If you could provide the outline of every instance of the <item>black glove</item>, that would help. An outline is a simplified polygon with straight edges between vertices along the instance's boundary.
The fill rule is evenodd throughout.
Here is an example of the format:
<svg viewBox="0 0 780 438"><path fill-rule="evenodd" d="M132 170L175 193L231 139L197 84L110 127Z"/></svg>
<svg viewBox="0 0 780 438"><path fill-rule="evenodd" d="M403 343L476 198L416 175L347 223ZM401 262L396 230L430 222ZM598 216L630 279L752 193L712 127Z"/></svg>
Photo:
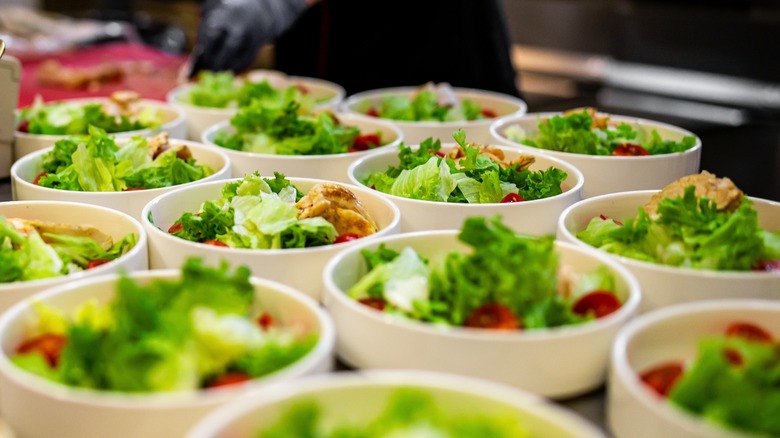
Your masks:
<svg viewBox="0 0 780 438"><path fill-rule="evenodd" d="M251 65L263 45L274 41L297 20L307 8L307 0L207 0L203 6L202 18L198 31L196 44L193 54L190 76L194 76L200 70L241 72Z"/></svg>

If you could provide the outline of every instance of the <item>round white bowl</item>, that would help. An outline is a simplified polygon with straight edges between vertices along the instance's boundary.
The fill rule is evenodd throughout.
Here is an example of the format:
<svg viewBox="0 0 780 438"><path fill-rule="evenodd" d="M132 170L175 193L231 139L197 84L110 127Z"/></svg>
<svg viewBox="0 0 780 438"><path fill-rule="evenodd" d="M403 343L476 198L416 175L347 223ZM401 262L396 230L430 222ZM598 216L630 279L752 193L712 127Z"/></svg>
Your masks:
<svg viewBox="0 0 780 438"><path fill-rule="evenodd" d="M164 113L165 121L160 127L109 134L118 138L137 136L152 136L166 130L169 134L170 138L181 139L185 138L185 114L181 109L161 101L146 99L141 99L141 106L156 108ZM14 136L14 159L16 160L28 154L53 146L59 140L70 137L69 135L51 135L33 134L15 131ZM81 98L77 99L66 99L61 102L87 103L106 102L109 98Z"/></svg>
<svg viewBox="0 0 780 438"><path fill-rule="evenodd" d="M222 152L198 143L182 140L173 140L172 144L182 144L189 147L197 164L204 164L210 166L214 173L200 180L177 186L153 189L118 192L85 192L54 189L36 185L32 183L41 171L41 162L44 155L54 148L52 147L30 154L16 161L11 168L12 195L15 200L52 200L78 202L103 206L124 212L137 219L141 218L141 211L146 204L154 198L162 194L183 186L189 186L210 181L223 180L232 177L230 159ZM123 140L118 139L117 143L121 145Z"/></svg>
<svg viewBox="0 0 780 438"><path fill-rule="evenodd" d="M413 388L429 394L439 409L453 416L461 415L470 417L475 415L496 416L506 415L518 420L532 437L579 438L604 438L603 433L579 416L532 394L483 380L448 374L416 371L371 371L363 373L341 373L324 376L307 377L290 385L276 387L229 404L216 410L203 419L187 434L185 438L254 438L261 429L278 423L285 411L297 403L314 401L322 408L323 424L334 425L344 424L351 425L366 424L383 413L390 395L399 388Z"/></svg>
<svg viewBox="0 0 780 438"><path fill-rule="evenodd" d="M343 124L358 127L363 134L381 132L381 138L385 141L384 145L370 150L327 155L288 155L266 154L233 150L216 145L213 140L217 133L221 131L226 131L232 134L234 130L229 121L225 121L212 126L203 132L202 143L217 148L224 152L231 160L233 175L242 175L256 171L263 175L272 175L274 171L280 172L286 175L296 175L341 182L350 183L347 172L350 165L355 161L377 150L397 149L403 138L401 131L393 125L381 120L372 120L348 114L339 114L338 117Z"/></svg>
<svg viewBox="0 0 780 438"><path fill-rule="evenodd" d="M91 269L64 276L22 282L0 283L0 314L14 304L43 290L80 279L118 272L122 270L130 272L148 269L147 234L139 222L126 214L108 208L87 204L53 201L10 201L0 203L0 215L9 218L35 219L66 224L81 225L91 225L111 236L115 243L131 233L137 236L136 245L124 255L112 261Z"/></svg>
<svg viewBox="0 0 780 438"><path fill-rule="evenodd" d="M640 301L639 285L632 275L618 263L594 251L557 241L555 248L560 254L561 265L569 265L575 273L589 272L604 264L615 276L616 292L623 302L622 307L608 316L580 325L512 332L500 332L460 327L439 326L377 311L349 297L346 292L368 271L360 251L364 249L376 250L381 243L397 251L410 246L424 258L433 259L451 251L469 251L469 247L457 240L458 230L403 234L361 243L339 253L326 265L323 275L325 285L324 304L335 321L337 333L337 355L345 362L359 369L409 369L437 371L469 376L506 384L548 397L565 398L581 394L598 387L604 382L610 347L618 331L635 313Z"/></svg>
<svg viewBox="0 0 780 438"><path fill-rule="evenodd" d="M445 139L451 137L452 133L459 129L464 129L467 140L478 143L491 143L490 126L496 119L488 119L469 121L446 122L428 121L404 121L388 119L384 119L396 125L403 131L405 141L409 144L417 144L430 137ZM523 100L510 95L484 90L461 88L455 87L454 92L459 100L467 99L495 112L498 117L513 115L521 115L527 113L527 105ZM359 111L370 101L370 105L378 105L383 97L393 95L413 96L417 91L417 87L394 87L361 92L350 96L340 104L341 111L356 114L362 117L371 117Z"/></svg>
<svg viewBox="0 0 780 438"><path fill-rule="evenodd" d="M699 340L705 337L722 336L729 324L738 321L753 322L774 334L776 340L780 335L780 302L761 300L716 300L710 302L681 304L652 312L637 318L620 331L611 354L611 365L607 387L607 418L609 426L617 438L648 438L665 437L688 438L744 438L757 436L737 432L709 422L674 405L669 401L658 396L640 380L640 373L668 361L690 361L697 356Z"/></svg>
<svg viewBox="0 0 780 438"><path fill-rule="evenodd" d="M669 266L637 260L612 254L598 250L609 257L620 262L635 275L642 287L643 297L640 313L678 303L727 298L747 298L780 299L780 277L777 273L765 272L716 271ZM609 194L583 200L566 209L559 218L557 238L583 247L594 248L577 238L576 234L585 229L591 219L601 214L618 221L622 222L637 215L638 208L644 205L656 191L652 190ZM780 229L780 203L756 198L750 198L758 214L759 223L764 229L772 231Z"/></svg>
<svg viewBox="0 0 780 438"><path fill-rule="evenodd" d="M293 379L310 374L327 372L332 369L334 337L332 322L315 302L297 291L284 285L263 279L251 278L255 291L256 305L266 309L284 323L302 327L319 334L319 340L311 352L290 366L242 385L204 390L149 394L137 394L102 391L71 387L51 382L20 369L10 362L9 356L24 338L24 326L36 317L31 299L20 303L0 317L0 405L4 419L20 437L36 438L59 437L98 438L112 437L119 438L154 437L165 438L181 436L206 413L220 405L277 382ZM115 294L114 286L119 277L115 274L70 283L36 295L34 300L68 311L93 298L102 303L109 301ZM142 282L157 278L173 279L179 277L180 272L171 270L134 273L132 277Z"/></svg>
<svg viewBox="0 0 780 438"><path fill-rule="evenodd" d="M183 97L189 93L194 84L183 84L171 90L167 95L167 101L172 105L179 108L186 116L186 135L190 140L199 141L207 128L213 125L230 119L238 112L238 108L213 108L197 106L183 101ZM335 109L345 96L345 89L336 83L314 78L302 77L290 77L290 79L300 82L316 100L327 99L315 107L319 109L330 108ZM250 81L252 76L250 71ZM258 81L263 79L258 77Z"/></svg>
<svg viewBox="0 0 780 438"><path fill-rule="evenodd" d="M524 130L529 137L537 136L539 120L562 114L561 113L536 113L497 119L490 127L491 137L493 142L520 149L549 155L567 161L582 171L586 179L583 194L584 198L610 193L635 190L660 189L681 177L699 172L702 144L697 136L695 146L685 152L659 155L630 157L622 156L601 156L554 151L533 147L507 139L504 133L508 126L518 126ZM610 121L618 123L622 122L634 125L636 130L649 134L655 128L662 138L678 141L685 136L695 136L691 132L675 126L645 119L614 115L610 115Z"/></svg>
<svg viewBox="0 0 780 438"><path fill-rule="evenodd" d="M520 232L528 234L547 234L555 232L557 218L566 208L582 199L583 175L577 168L561 160L540 154L531 153L537 160L529 168L536 171L554 167L565 171L568 176L562 183L563 193L547 198L513 203L467 204L417 200L375 191L379 195L385 197L398 206L401 212L401 232L449 229L459 229L468 216L491 216L497 214L501 214L506 224ZM373 152L352 164L348 170L349 179L353 184L366 187L360 182L372 173L386 171L389 166L399 166L398 149ZM521 152L515 149L499 146L508 161L516 158ZM455 143L442 143L442 150L446 151L453 147Z"/></svg>
<svg viewBox="0 0 780 438"><path fill-rule="evenodd" d="M184 212L197 212L204 201L220 199L225 183L241 180L237 179L206 183L180 189L155 198L144 207L141 220L149 235L149 249L150 265L152 269L180 267L189 256L196 255L213 264L225 259L235 264L244 264L250 267L255 275L281 282L297 289L318 300L322 292L322 269L332 256L356 243L394 234L399 231L400 213L393 204L368 189L346 185L357 197L378 225L379 231L373 235L353 241L330 245L308 248L282 249L241 249L216 246L190 241L171 235L167 231ZM317 184L326 181L311 179L287 177L304 194Z"/></svg>

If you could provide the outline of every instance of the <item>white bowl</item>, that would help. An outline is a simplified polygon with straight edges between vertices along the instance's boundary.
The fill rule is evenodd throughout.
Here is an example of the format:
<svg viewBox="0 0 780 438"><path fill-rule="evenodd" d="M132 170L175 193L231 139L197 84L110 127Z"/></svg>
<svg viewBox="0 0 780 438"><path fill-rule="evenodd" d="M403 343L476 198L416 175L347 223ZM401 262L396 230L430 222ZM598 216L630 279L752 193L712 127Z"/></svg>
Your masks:
<svg viewBox="0 0 780 438"><path fill-rule="evenodd" d="M398 233L400 213L394 205L368 189L346 185L357 197L379 226L378 233L355 241L310 248L280 249L243 249L222 247L189 241L169 234L167 230L185 212L197 212L204 201L219 199L226 183L241 180L237 179L206 183L175 190L158 197L145 206L142 215L142 222L149 235L149 256L152 269L180 267L189 256L196 255L202 257L206 262L215 263L223 259L235 263L245 264L251 268L255 275L281 282L302 291L312 297L319 300L322 292L322 268L333 255L360 242ZM305 193L323 180L287 177L291 182Z"/></svg>
<svg viewBox="0 0 780 438"><path fill-rule="evenodd" d="M739 433L711 423L682 409L659 397L640 380L639 375L650 368L668 361L687 361L697 357L698 341L705 337L722 336L730 323L737 321L752 322L773 333L776 340L780 335L780 303L763 300L717 300L709 302L681 304L652 312L637 318L620 331L612 350L607 399L607 418L609 426L617 438L648 438L665 437L688 438L744 438L757 436Z"/></svg>
<svg viewBox="0 0 780 438"><path fill-rule="evenodd" d="M462 129L466 132L468 141L479 143L491 143L490 126L496 119L487 119L468 121L447 122L427 121L405 121L384 119L398 126L403 132L405 141L409 144L418 144L429 137L440 138L451 138L452 133L458 129ZM459 100L468 99L485 108L493 111L500 117L511 115L521 115L527 112L527 104L522 100L510 95L484 90L461 88L455 87L454 92ZM417 87L394 87L361 92L350 96L340 105L341 111L356 114L362 117L371 117L361 112L367 101L376 106L384 96L394 95L413 96L417 91Z"/></svg>
<svg viewBox="0 0 780 438"><path fill-rule="evenodd" d="M520 149L548 155L567 161L582 171L586 181L583 191L584 198L610 193L635 190L660 189L681 177L699 172L701 153L701 141L697 136L695 146L685 152L659 155L630 157L622 156L601 156L554 151L533 147L507 139L504 133L508 126L518 126L524 130L529 137L534 137L538 132L539 119L545 119L562 113L534 113L521 116L512 116L497 120L489 127L493 142ZM685 136L695 136L691 132L675 126L650 120L614 115L610 115L610 121L618 123L622 122L634 125L636 130L648 133L655 129L665 139L679 141Z"/></svg>
<svg viewBox="0 0 780 438"><path fill-rule="evenodd" d="M567 207L582 199L581 191L584 181L582 174L577 168L561 160L544 155L531 153L537 160L529 167L532 171L544 170L553 167L564 170L568 176L562 183L563 193L547 198L513 203L467 204L429 201L406 198L376 191L379 195L389 199L398 206L401 212L401 232L449 229L459 229L467 216L491 216L497 214L502 215L506 224L520 232L528 234L546 234L555 232L557 218ZM389 166L399 166L398 149L373 152L352 164L348 170L348 176L353 184L366 187L360 182L371 173L386 171ZM510 161L519 155L521 151L501 146L507 160ZM453 143L442 143L442 150L446 151L456 145Z"/></svg>
<svg viewBox="0 0 780 438"><path fill-rule="evenodd" d="M389 248L399 251L406 247L414 248L422 257L431 259L454 250L467 251L469 247L457 240L458 230L403 234L361 243L339 253L326 266L322 277L325 283L324 304L335 321L337 333L337 355L345 362L359 369L410 369L438 371L480 378L506 384L548 397L564 398L584 393L600 386L604 381L611 344L619 329L634 315L640 300L639 285L630 273L614 261L594 251L559 242L554 246L560 254L561 265L569 265L575 273L589 272L604 264L615 276L616 292L623 304L619 310L600 319L579 325L511 332L501 332L459 327L442 327L377 311L349 297L346 292L367 272L365 262L360 252L364 248L376 250L382 242Z"/></svg>
<svg viewBox="0 0 780 438"><path fill-rule="evenodd" d="M251 278L255 289L255 300L280 320L305 327L319 334L317 345L304 357L287 367L242 385L207 390L149 394L122 393L71 387L54 383L24 371L11 363L8 356L24 338L24 324L36 316L31 306L33 300L21 302L0 317L0 404L4 419L20 437L38 438L61 437L97 438L113 437L118 438L152 437L167 438L181 436L200 418L215 407L276 382L288 380L315 373L328 372L332 367L332 355L334 340L334 329L329 318L314 301L285 285L257 278ZM33 299L69 312L92 297L104 304L115 295L114 287L119 275L110 275L70 283L37 295ZM175 279L181 275L177 270L135 272L132 277L142 282L157 278Z"/></svg>
<svg viewBox="0 0 780 438"><path fill-rule="evenodd" d="M231 177L231 166L229 158L222 152L198 143L182 140L173 140L172 144L182 144L189 147L197 164L204 164L209 166L213 169L214 173L200 180L178 186L144 190L139 190L119 192L85 192L54 189L36 185L32 183L41 171L41 162L44 155L54 148L52 147L30 154L16 161L11 168L12 193L15 200L52 200L76 202L105 206L124 212L135 218L140 219L141 210L150 200L162 194L183 186L188 186L210 181L224 180ZM116 143L121 145L124 139L118 139Z"/></svg>
<svg viewBox="0 0 780 438"><path fill-rule="evenodd" d="M305 378L292 385L279 386L232 403L210 413L190 431L186 438L245 438L256 437L259 430L279 422L286 410L297 403L314 401L322 408L324 424L337 425L344 423L348 425L365 424L380 415L387 405L388 397L399 388L414 388L430 395L439 409L452 416L499 416L505 413L525 427L530 436L556 438L596 438L605 436L591 424L569 411L531 394L482 380L447 374L413 371L373 371L364 373L345 373Z"/></svg>
<svg viewBox="0 0 780 438"><path fill-rule="evenodd" d="M238 108L215 108L203 107L184 102L182 98L190 92L194 84L183 84L171 90L167 95L167 101L172 105L181 109L186 116L186 135L190 140L199 141L207 128L213 125L230 119L238 112ZM327 99L315 107L319 108L330 108L335 109L344 98L345 94L344 88L335 83L315 78L301 77L289 77L294 80L302 83L316 100ZM263 80L259 77L258 81ZM250 72L250 81L252 76Z"/></svg>
<svg viewBox="0 0 780 438"><path fill-rule="evenodd" d="M727 298L753 298L780 299L780 277L777 273L761 272L716 271L669 266L637 260L612 254L599 250L609 257L620 262L634 274L641 284L643 297L640 313L678 303ZM645 205L656 190L619 193L599 196L581 201L566 209L559 218L557 235L559 239L585 247L593 248L576 237L577 233L585 229L592 218L601 214L618 221L622 222L637 215L638 208ZM780 203L756 198L750 198L758 214L759 223L764 229L772 231L780 229Z"/></svg>
<svg viewBox="0 0 780 438"><path fill-rule="evenodd" d="M181 139L185 138L185 113L174 106L161 101L142 98L140 106L157 108L164 114L165 122L160 127L109 134L118 138L137 136L152 136L162 131L168 131L170 138ZM70 137L69 135L52 135L32 134L15 130L14 137L14 159L17 160L26 155L53 146L59 140ZM80 98L78 99L66 99L61 102L88 103L96 103L107 102L109 98Z"/></svg>
<svg viewBox="0 0 780 438"><path fill-rule="evenodd" d="M202 143L220 149L231 159L233 175L242 175L256 171L263 175L272 175L275 170L286 175L297 175L313 178L323 179L348 183L347 169L356 160L366 156L373 151L391 149L395 150L403 139L401 131L392 124L379 120L372 120L347 114L339 114L339 119L345 125L358 127L363 134L381 132L381 137L386 144L371 150L328 155L288 155L266 154L233 150L216 145L213 140L217 133L221 131L226 131L232 134L234 130L229 121L225 121L212 126L203 132Z"/></svg>
<svg viewBox="0 0 780 438"><path fill-rule="evenodd" d="M66 224L81 225L91 225L111 236L115 243L131 233L137 236L136 245L124 255L112 261L88 270L81 271L70 275L22 282L0 283L0 312L4 311L14 304L40 291L80 279L118 272L124 270L129 272L148 269L147 234L139 222L126 214L107 208L93 205L54 201L10 201L0 203L0 215L9 218L35 219Z"/></svg>

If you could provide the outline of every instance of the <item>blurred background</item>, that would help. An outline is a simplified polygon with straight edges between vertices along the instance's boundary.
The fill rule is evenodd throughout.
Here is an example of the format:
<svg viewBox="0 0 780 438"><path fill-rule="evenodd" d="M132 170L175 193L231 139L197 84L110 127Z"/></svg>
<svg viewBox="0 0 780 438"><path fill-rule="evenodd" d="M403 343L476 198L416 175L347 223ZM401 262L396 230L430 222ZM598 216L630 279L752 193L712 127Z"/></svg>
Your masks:
<svg viewBox="0 0 780 438"><path fill-rule="evenodd" d="M506 19L513 44L513 60L518 72L518 83L531 112L560 110L589 105L607 112L644 117L678 125L697 133L703 140L702 168L734 180L747 194L780 201L780 0L504 0ZM2 0L0 7L0 35L9 45L9 53L19 57L25 67L56 56L63 50L77 48L79 56L112 63L111 54L118 56L117 62L137 58L153 63L136 66L139 72L147 71L146 86L161 94L177 80L176 71L192 48L200 15L199 0ZM255 66L266 68L274 67L273 46L260 52ZM134 50L114 52L84 50L117 43L133 43ZM19 105L29 104L31 94L26 92L23 78ZM138 52L137 45L154 52ZM382 74L382 68L371 73Z"/></svg>

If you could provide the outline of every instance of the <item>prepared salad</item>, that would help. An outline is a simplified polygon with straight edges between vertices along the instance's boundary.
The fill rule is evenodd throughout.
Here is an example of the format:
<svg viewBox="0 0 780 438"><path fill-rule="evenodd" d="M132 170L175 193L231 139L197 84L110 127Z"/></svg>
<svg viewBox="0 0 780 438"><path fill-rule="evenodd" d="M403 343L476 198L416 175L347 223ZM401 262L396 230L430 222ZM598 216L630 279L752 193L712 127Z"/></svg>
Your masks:
<svg viewBox="0 0 780 438"><path fill-rule="evenodd" d="M556 115L539 121L537 135L530 138L523 129L516 125L508 126L503 133L509 140L538 148L562 152L592 155L633 156L659 155L686 151L696 145L695 136L684 136L680 141L664 140L656 130L652 130L648 135L638 127L625 122L617 123L611 122L608 115L599 113L591 107L568 110L561 115Z"/></svg>
<svg viewBox="0 0 780 438"><path fill-rule="evenodd" d="M723 335L710 337L700 340L696 359L690 363L683 361L669 361L644 370L639 377L644 384L657 395L667 399L676 406L702 417L707 421L731 429L771 436L780 436L780 417L777 412L780 407L780 344L764 327L745 321L733 321Z"/></svg>
<svg viewBox="0 0 780 438"><path fill-rule="evenodd" d="M133 137L122 146L118 146L113 138L100 128L89 126L89 136L69 137L56 142L53 150L43 155L41 163L42 171L34 180L33 184L54 189L91 192L112 192L160 188L173 186L199 180L215 173L208 165L197 164L188 146L171 144L166 131L149 140L139 136Z"/></svg>
<svg viewBox="0 0 780 438"><path fill-rule="evenodd" d="M58 135L86 135L90 126L98 127L109 133L115 133L159 127L166 122L164 112L155 107L142 104L140 95L132 91L116 91L110 96L109 100L103 103L95 102L59 102L45 103L38 97L30 107L22 109L19 114L16 131L33 134Z"/></svg>
<svg viewBox="0 0 780 438"><path fill-rule="evenodd" d="M472 217L466 220L457 238L472 248L470 253L450 252L429 260L422 257L409 246L399 252L382 245L375 251L362 250L368 271L348 292L349 297L376 310L435 324L504 330L532 329L577 324L608 315L620 308L622 303L615 291L615 278L605 266L586 274L577 274L565 266L560 266L558 253L554 249L554 235L538 237L519 235L503 224L499 218Z"/></svg>
<svg viewBox="0 0 780 438"><path fill-rule="evenodd" d="M115 243L111 236L90 225L57 223L32 219L2 217L0 214L0 283L35 280L66 275L96 267L118 258L134 247L137 241L137 235L130 233Z"/></svg>
<svg viewBox="0 0 780 438"><path fill-rule="evenodd" d="M357 127L344 125L335 114L329 111L323 111L318 114L301 114L299 103L293 100L273 101L255 100L232 118L230 122L235 132L231 134L226 131L218 131L213 140L215 144L229 149L254 153L288 155L328 155L369 150L384 144L380 132L368 133L361 133Z"/></svg>
<svg viewBox="0 0 780 438"><path fill-rule="evenodd" d="M438 83L428 82L417 89L411 96L393 95L383 96L376 106L368 103L360 111L370 116L401 121L431 121L446 122L467 121L496 118L497 114L491 108L485 108L469 99L459 99L454 90L448 83Z"/></svg>
<svg viewBox="0 0 780 438"><path fill-rule="evenodd" d="M511 161L506 160L503 151L497 147L467 143L462 129L452 134L458 145L446 152L442 151L441 140L425 139L415 151L401 143L398 156L400 161L398 167L390 166L386 171L371 173L360 181L365 185L382 192L407 198L431 201L459 203L506 203L527 201L551 197L562 193L561 183L568 177L565 171L552 167L546 170L534 171L529 169L536 159L531 155L523 154Z"/></svg>
<svg viewBox="0 0 780 438"><path fill-rule="evenodd" d="M305 113L311 113L316 103L306 87L298 81L293 81L280 74L255 82L239 78L229 71L219 72L201 71L188 93L181 97L182 101L196 106L214 108L243 108L255 100L270 101L291 100L299 102L301 111Z"/></svg>
<svg viewBox="0 0 780 438"><path fill-rule="evenodd" d="M225 184L221 199L204 201L198 213L186 212L169 228L168 232L180 238L212 245L236 248L268 249L315 247L354 240L378 232L378 226L357 197L344 186L330 183L317 184L304 194L281 174L275 173L275 178L263 178L257 172L247 175L241 180Z"/></svg>
<svg viewBox="0 0 780 438"><path fill-rule="evenodd" d="M751 270L780 272L780 230L763 230L759 224L756 210L752 206L752 202L727 178L718 178L706 170L699 174L683 177L656 193L644 207L638 207L638 215L622 223L602 215L591 219L586 229L577 233L577 238L595 247L614 254L643 261L679 267L725 271L744 271Z"/></svg>
<svg viewBox="0 0 780 438"><path fill-rule="evenodd" d="M157 392L193 390L235 384L258 378L289 366L311 352L319 337L296 326L286 326L278 322L277 317L255 306L255 288L250 282L249 268L241 266L231 272L225 262L218 267L205 267L199 259L189 259L182 268L181 278L174 280L158 279L142 284L124 275L116 283L116 294L111 302L102 304L94 300L87 301L70 314L42 303L35 304L38 322L30 327L11 359L16 366L52 381L75 387L124 392Z"/></svg>
<svg viewBox="0 0 780 438"><path fill-rule="evenodd" d="M374 418L363 419L362 424L333 423L322 418L327 412L327 406L322 406L314 401L302 401L287 409L277 423L259 432L256 436L260 438L300 438L304 437L331 438L398 438L402 437L431 438L521 438L530 437L521 421L516 416L499 414L483 415L454 414L449 413L437 405L435 401L425 390L409 387L400 387L391 393L388 398L386 408Z"/></svg>

